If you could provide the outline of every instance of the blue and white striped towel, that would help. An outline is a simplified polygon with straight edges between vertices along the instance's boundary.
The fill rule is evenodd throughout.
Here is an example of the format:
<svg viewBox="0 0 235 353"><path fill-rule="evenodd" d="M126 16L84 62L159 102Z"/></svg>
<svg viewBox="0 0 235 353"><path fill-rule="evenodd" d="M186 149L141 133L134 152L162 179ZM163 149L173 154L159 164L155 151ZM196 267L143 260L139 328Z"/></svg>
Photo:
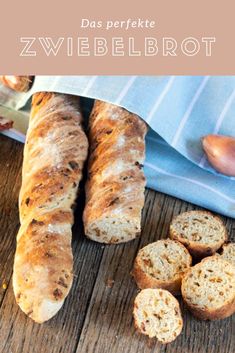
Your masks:
<svg viewBox="0 0 235 353"><path fill-rule="evenodd" d="M15 94L9 95L9 91L0 87L0 104L16 109L22 108L33 93L37 91L54 91L74 94L86 97L101 99L124 107L140 116L149 124L151 128L147 136L147 154L145 166L145 171L147 178L147 185L152 188L191 202L231 217L235 218L235 178L227 177L215 172L207 162L202 150L200 137L213 133L235 136L235 76L226 77L218 76L151 76L147 77L139 76L38 76L30 92L23 94Z"/></svg>

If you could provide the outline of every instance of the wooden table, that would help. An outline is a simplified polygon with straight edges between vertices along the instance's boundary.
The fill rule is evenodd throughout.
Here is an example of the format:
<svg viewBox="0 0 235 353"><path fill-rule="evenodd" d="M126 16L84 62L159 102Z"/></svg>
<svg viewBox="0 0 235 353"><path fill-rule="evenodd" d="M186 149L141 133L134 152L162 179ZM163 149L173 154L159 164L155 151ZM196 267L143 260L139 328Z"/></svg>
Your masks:
<svg viewBox="0 0 235 353"><path fill-rule="evenodd" d="M71 291L62 309L53 319L42 325L36 324L23 313L15 303L12 287L12 270L15 248L15 239L19 225L18 212L18 196L21 180L22 153L23 145L0 135L0 288L0 353L149 353L220 353L230 353L235 352L235 342L234 333L235 315L225 320L214 322L203 322L195 319L185 309L181 301L184 319L184 328L182 333L172 344L162 345L137 333L133 327L132 312L133 299L138 291L130 274L135 256L139 248L158 239L167 237L169 224L173 216L183 211L196 208L193 205L163 194L146 189L146 200L143 214L142 237L123 245L106 246L87 240L82 232L81 213L84 201L82 195L78 203L78 208L76 212L76 222L73 229L74 283ZM230 237L235 234L235 223L232 219L224 218L229 231Z"/></svg>

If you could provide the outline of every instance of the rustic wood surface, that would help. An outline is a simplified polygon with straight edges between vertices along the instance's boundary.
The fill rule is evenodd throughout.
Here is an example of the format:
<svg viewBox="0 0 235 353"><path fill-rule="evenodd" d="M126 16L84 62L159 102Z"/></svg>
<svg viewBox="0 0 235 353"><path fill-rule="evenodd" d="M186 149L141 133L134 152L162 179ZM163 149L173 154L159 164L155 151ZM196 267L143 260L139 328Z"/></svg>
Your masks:
<svg viewBox="0 0 235 353"><path fill-rule="evenodd" d="M146 200L143 215L142 236L134 241L121 245L104 246L88 240L84 237L81 221L84 195L80 196L76 213L76 221L73 231L74 274L75 274L73 287L61 311L50 321L42 325L36 324L24 315L16 304L14 298L11 280L15 246L15 239L19 225L18 210L18 195L20 186L23 145L0 135L0 310L0 353L138 353L233 353L235 349L235 338L234 334L235 316L216 322L203 322L195 319L185 309L180 299L184 320L184 326L182 334L172 343L167 345L161 345L154 340L150 340L136 332L133 326L132 313L133 300L138 290L130 274L135 256L139 248L155 240L167 237L169 224L173 216L183 211L198 207L169 196L146 189ZM224 218L230 234L230 238L235 235L235 220Z"/></svg>

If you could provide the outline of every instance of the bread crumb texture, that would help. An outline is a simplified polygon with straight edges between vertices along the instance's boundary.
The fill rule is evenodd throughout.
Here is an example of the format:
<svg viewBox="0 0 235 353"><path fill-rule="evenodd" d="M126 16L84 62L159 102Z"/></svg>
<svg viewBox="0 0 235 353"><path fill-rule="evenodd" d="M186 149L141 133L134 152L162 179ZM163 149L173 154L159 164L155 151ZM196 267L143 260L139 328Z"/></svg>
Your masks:
<svg viewBox="0 0 235 353"><path fill-rule="evenodd" d="M173 294L180 293L181 279L185 271L191 266L192 260L191 256L186 248L180 243L170 239L156 241L146 246L139 251L134 264L133 275L134 276L138 286L142 289L147 288L162 288L170 290Z"/></svg>
<svg viewBox="0 0 235 353"><path fill-rule="evenodd" d="M170 226L170 238L178 240L186 246L192 254L192 255L204 257L215 253L215 251L219 249L227 239L227 232L222 220L218 217L209 212L205 211L188 211L190 212L185 212L175 217L172 222Z"/></svg>
<svg viewBox="0 0 235 353"><path fill-rule="evenodd" d="M235 266L235 243L227 243L229 244L225 244L222 248L222 250L221 257L225 260L229 262Z"/></svg>
<svg viewBox="0 0 235 353"><path fill-rule="evenodd" d="M235 309L235 267L218 256L212 256L204 259L199 263L190 269L183 278L182 283L182 295L184 300L194 315L204 319L218 319L227 317L234 313Z"/></svg>
<svg viewBox="0 0 235 353"><path fill-rule="evenodd" d="M134 304L134 309L133 314L136 328L142 333L150 337L151 338L155 337L162 343L168 343L176 339L177 336L182 332L183 322L179 305L178 301L174 297L171 293L165 290L159 289L144 289L139 293L135 299Z"/></svg>

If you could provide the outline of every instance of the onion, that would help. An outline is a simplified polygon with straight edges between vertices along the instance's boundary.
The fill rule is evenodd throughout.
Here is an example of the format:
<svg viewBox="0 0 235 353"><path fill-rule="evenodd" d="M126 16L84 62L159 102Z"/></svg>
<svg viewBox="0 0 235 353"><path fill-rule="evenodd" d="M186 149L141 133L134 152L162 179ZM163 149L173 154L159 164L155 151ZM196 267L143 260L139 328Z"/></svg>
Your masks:
<svg viewBox="0 0 235 353"><path fill-rule="evenodd" d="M203 148L209 161L213 168L219 172L228 176L235 176L235 138L227 136L219 135L208 135L202 138L202 142Z"/></svg>

